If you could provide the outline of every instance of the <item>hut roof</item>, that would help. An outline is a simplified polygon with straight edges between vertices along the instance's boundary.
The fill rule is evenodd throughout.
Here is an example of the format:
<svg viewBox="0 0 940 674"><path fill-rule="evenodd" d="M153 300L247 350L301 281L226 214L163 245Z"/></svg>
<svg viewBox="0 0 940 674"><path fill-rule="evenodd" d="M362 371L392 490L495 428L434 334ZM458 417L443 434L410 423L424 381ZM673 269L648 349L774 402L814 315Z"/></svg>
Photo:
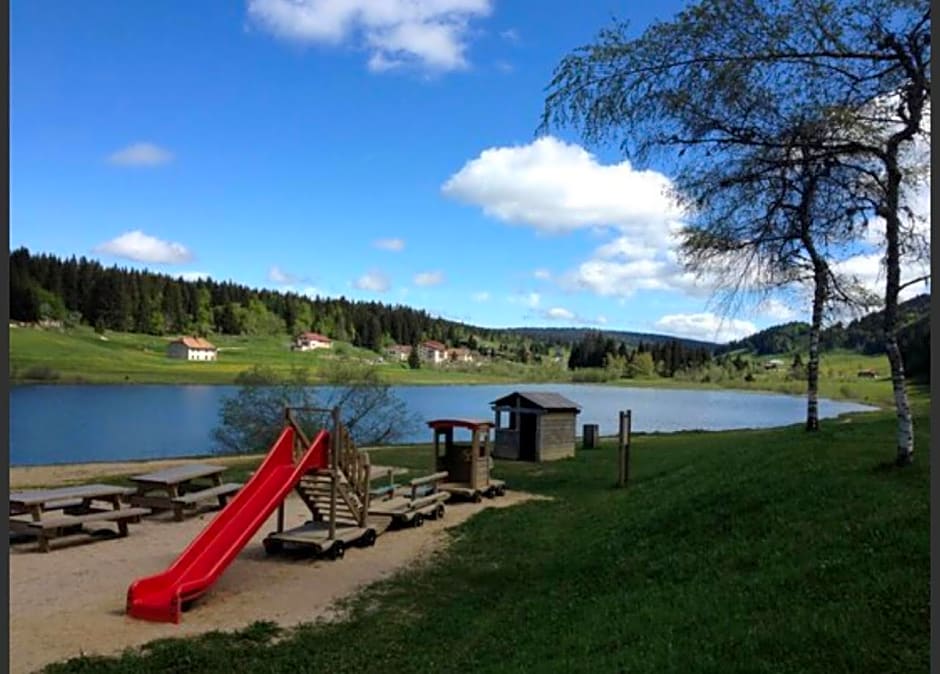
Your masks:
<svg viewBox="0 0 940 674"><path fill-rule="evenodd" d="M507 405L511 405L514 401L514 397L518 397L527 401L536 407L546 410L573 410L580 411L581 407L576 403L565 397L555 392L515 392L496 400L491 403L492 407Z"/></svg>
<svg viewBox="0 0 940 674"><path fill-rule="evenodd" d="M467 428L473 430L480 428L488 428L494 426L493 421L478 419L462 419L452 418L450 419L440 419L432 420L427 422L428 426L435 429L440 428L450 428L454 427Z"/></svg>

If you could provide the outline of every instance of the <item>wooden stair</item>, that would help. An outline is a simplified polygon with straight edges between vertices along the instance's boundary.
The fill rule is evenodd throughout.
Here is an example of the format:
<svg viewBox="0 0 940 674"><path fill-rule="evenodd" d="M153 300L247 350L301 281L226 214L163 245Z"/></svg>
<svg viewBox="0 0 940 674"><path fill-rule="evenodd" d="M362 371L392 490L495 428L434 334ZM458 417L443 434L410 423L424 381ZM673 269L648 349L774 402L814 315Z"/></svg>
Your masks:
<svg viewBox="0 0 940 674"><path fill-rule="evenodd" d="M335 523L339 526L351 526L366 527L368 520L370 477L369 456L357 450L347 429L340 423L333 431L331 454L333 458L330 468L312 470L303 477L298 484L296 490L313 514L313 521L330 522L331 493L335 486L336 493L335 508Z"/></svg>

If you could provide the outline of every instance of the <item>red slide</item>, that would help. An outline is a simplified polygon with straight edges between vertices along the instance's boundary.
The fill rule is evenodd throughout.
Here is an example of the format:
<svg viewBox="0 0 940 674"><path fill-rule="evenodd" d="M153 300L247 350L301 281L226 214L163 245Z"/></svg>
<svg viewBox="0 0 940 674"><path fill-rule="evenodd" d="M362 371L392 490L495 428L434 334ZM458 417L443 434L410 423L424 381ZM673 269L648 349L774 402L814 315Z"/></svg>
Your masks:
<svg viewBox="0 0 940 674"><path fill-rule="evenodd" d="M180 555L165 572L137 580L129 587L127 597L127 613L134 617L153 621L179 623L182 605L206 592L309 469L327 466L329 434L322 429L296 465L293 460L294 429L287 426L252 477Z"/></svg>

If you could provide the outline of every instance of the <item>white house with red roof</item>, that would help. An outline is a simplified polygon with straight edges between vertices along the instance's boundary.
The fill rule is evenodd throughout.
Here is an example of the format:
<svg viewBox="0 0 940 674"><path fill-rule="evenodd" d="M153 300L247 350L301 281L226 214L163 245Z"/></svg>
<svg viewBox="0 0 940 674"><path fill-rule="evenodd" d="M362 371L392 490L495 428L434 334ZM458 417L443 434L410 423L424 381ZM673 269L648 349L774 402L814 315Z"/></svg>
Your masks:
<svg viewBox="0 0 940 674"><path fill-rule="evenodd" d="M418 345L419 356L422 360L430 362L434 364L439 364L443 362L447 359L447 348L445 344L434 340L427 340Z"/></svg>
<svg viewBox="0 0 940 674"><path fill-rule="evenodd" d="M217 361L218 348L203 338L186 336L172 341L168 346L167 353L168 357L182 359L192 361Z"/></svg>
<svg viewBox="0 0 940 674"><path fill-rule="evenodd" d="M292 347L295 350L305 351L332 347L332 340L322 334L311 332L304 332L297 336Z"/></svg>

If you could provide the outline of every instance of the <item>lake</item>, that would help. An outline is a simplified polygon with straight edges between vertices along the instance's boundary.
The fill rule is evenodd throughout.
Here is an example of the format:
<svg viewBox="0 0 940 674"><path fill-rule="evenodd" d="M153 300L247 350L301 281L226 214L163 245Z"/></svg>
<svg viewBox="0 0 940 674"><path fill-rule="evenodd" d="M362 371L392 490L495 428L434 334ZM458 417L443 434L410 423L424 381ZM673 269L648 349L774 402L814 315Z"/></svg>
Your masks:
<svg viewBox="0 0 940 674"><path fill-rule="evenodd" d="M14 386L10 392L10 462L13 466L161 458L213 453L212 429L217 425L221 401L238 390L233 386L178 385L52 386ZM578 419L578 434L583 423L599 423L601 435L613 435L617 433L618 410L633 409L633 431L640 432L771 427L799 423L805 419L805 398L798 396L730 391L660 389L568 384L394 386L394 391L420 420L444 417L493 418L489 403L515 390L557 391L583 407ZM874 409L854 403L820 400L821 417L834 417L841 413ZM431 432L421 423L406 436L405 442L430 442Z"/></svg>

